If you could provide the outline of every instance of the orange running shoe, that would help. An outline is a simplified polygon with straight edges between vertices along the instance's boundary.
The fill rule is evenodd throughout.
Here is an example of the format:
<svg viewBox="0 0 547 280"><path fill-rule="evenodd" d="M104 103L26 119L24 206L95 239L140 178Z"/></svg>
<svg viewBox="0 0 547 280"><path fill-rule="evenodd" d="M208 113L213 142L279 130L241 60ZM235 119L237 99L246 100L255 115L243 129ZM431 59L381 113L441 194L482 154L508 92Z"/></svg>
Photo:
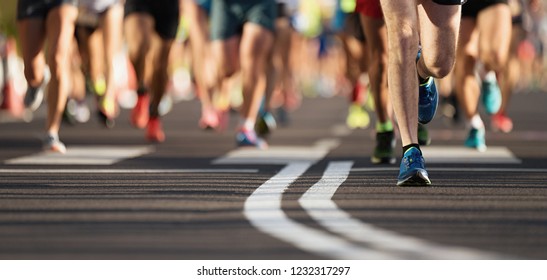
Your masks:
<svg viewBox="0 0 547 280"><path fill-rule="evenodd" d="M144 129L149 121L149 110L150 98L148 94L143 94L145 95L139 95L137 101L137 102L131 113L131 117L130 118L131 124L137 128L142 129Z"/></svg>
<svg viewBox="0 0 547 280"><path fill-rule="evenodd" d="M491 126L494 131L500 131L506 133L508 133L512 131L513 127L513 123L511 119L504 114L499 112L495 114L494 114L491 119Z"/></svg>
<svg viewBox="0 0 547 280"><path fill-rule="evenodd" d="M148 141L153 142L160 143L165 141L165 136L160 119L159 117L153 117L149 119L147 127L146 138Z"/></svg>

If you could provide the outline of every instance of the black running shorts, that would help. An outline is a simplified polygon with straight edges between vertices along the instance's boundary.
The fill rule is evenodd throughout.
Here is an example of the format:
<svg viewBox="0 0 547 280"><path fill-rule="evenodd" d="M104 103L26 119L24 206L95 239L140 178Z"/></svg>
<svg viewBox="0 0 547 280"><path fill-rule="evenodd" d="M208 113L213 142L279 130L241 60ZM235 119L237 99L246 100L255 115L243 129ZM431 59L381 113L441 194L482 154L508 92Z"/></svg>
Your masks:
<svg viewBox="0 0 547 280"><path fill-rule="evenodd" d="M499 4L508 4L508 0L471 0L462 6L462 17L468 17L475 18L478 16L479 12L488 7L492 5Z"/></svg>
<svg viewBox="0 0 547 280"><path fill-rule="evenodd" d="M126 0L125 7L125 15L127 16L133 13L146 13L153 17L155 24L155 30L162 39L175 39L179 22L179 0Z"/></svg>
<svg viewBox="0 0 547 280"><path fill-rule="evenodd" d="M51 9L55 8L63 4L68 4L72 5L77 6L77 0L19 0L17 3L17 20L20 20L30 18L38 18L45 19Z"/></svg>

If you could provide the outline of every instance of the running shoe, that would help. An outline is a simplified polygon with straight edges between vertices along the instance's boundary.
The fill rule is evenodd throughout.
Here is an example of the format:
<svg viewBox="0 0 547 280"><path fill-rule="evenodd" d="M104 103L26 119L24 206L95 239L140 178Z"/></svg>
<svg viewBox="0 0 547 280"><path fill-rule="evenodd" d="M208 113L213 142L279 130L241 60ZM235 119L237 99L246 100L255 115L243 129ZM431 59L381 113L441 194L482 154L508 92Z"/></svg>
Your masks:
<svg viewBox="0 0 547 280"><path fill-rule="evenodd" d="M208 130L213 130L218 128L220 124L219 116L215 110L213 109L204 109L202 112L201 117L198 124L201 129Z"/></svg>
<svg viewBox="0 0 547 280"><path fill-rule="evenodd" d="M44 73L42 81L38 87L34 87L28 86L27 91L24 98L24 103L25 107L33 111L37 110L41 104L43 100L46 87L51 77L50 69L47 66L44 70Z"/></svg>
<svg viewBox="0 0 547 280"><path fill-rule="evenodd" d="M428 176L428 174L425 168L425 163L424 159L420 150L414 147L412 147L405 152L401 161L400 170L398 178L397 186L424 186L431 185L431 182Z"/></svg>
<svg viewBox="0 0 547 280"><path fill-rule="evenodd" d="M58 136L51 135L47 135L43 145L43 149L46 151L64 154L66 153L66 147L58 138Z"/></svg>
<svg viewBox="0 0 547 280"><path fill-rule="evenodd" d="M442 97L440 101L440 105L444 118L445 116L444 120L448 122L448 124L453 125L457 124L461 122L461 118L460 116L461 114L458 102L456 97L454 93L453 92L450 96L446 97Z"/></svg>
<svg viewBox="0 0 547 280"><path fill-rule="evenodd" d="M431 141L431 137L429 135L428 130L425 125L424 125L420 123L418 125L417 137L418 135L418 141L419 145L424 145L422 146L430 145Z"/></svg>
<svg viewBox="0 0 547 280"><path fill-rule="evenodd" d="M165 136L160 119L159 117L153 117L149 119L147 126L146 139L151 142L161 143L165 141Z"/></svg>
<svg viewBox="0 0 547 280"><path fill-rule="evenodd" d="M351 129L363 128L363 129L368 127L370 123L370 117L366 110L360 105L356 103L354 103L349 106L348 113L346 120L346 122L347 126Z"/></svg>
<svg viewBox="0 0 547 280"><path fill-rule="evenodd" d="M418 121L423 124L427 124L432 120L435 115L438 105L438 93L433 77L428 77L427 80L419 85L419 98L418 117ZM416 61L418 61L421 56L421 48L417 55Z"/></svg>
<svg viewBox="0 0 547 280"><path fill-rule="evenodd" d="M512 131L513 127L513 123L511 119L504 114L499 112L492 116L491 122L491 126L493 131L500 131L506 133L508 133Z"/></svg>
<svg viewBox="0 0 547 280"><path fill-rule="evenodd" d="M259 149L267 149L268 147L267 142L263 139L257 136L255 131L253 130L249 130L241 129L237 132L236 137L236 142L238 147L255 147Z"/></svg>
<svg viewBox="0 0 547 280"><path fill-rule="evenodd" d="M149 121L149 112L150 98L148 94L144 94L138 96L137 102L131 113L131 117L130 118L132 125L140 129L142 129L146 127Z"/></svg>
<svg viewBox="0 0 547 280"><path fill-rule="evenodd" d="M115 118L117 114L117 106L114 100L109 99L104 97L99 97L98 107L98 111L97 111L100 122L108 128L110 128L114 127L115 123Z"/></svg>
<svg viewBox="0 0 547 280"><path fill-rule="evenodd" d="M494 114L498 112L501 106L502 100L501 90L498 85L496 78L495 77L487 78L483 79L481 89L481 100L485 109L488 114Z"/></svg>
<svg viewBox="0 0 547 280"><path fill-rule="evenodd" d="M467 139L465 141L464 145L467 147L475 149L481 152L482 152L486 151L487 147L485 144L485 129L483 128L479 129L473 128L470 129Z"/></svg>
<svg viewBox="0 0 547 280"><path fill-rule="evenodd" d="M258 135L262 137L265 137L270 134L274 130L277 128L277 123L274 117L269 111L265 111L259 116L255 125L255 129Z"/></svg>
<svg viewBox="0 0 547 280"><path fill-rule="evenodd" d="M376 133L376 144L371 161L374 164L395 164L396 160L394 156L394 151L396 143L395 136L393 131L386 132Z"/></svg>

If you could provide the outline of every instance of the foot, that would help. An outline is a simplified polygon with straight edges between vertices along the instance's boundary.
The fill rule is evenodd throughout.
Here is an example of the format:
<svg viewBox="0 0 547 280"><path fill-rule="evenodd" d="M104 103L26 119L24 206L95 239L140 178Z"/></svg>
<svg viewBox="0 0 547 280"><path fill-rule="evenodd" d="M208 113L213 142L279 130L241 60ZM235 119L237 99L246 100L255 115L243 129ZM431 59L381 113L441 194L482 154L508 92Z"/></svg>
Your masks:
<svg viewBox="0 0 547 280"><path fill-rule="evenodd" d="M400 168L400 172L398 176L397 186L427 186L432 184L428 176L428 174L425 168L425 163L424 159L420 150L414 147L412 147L406 151L402 158Z"/></svg>
<svg viewBox="0 0 547 280"><path fill-rule="evenodd" d="M251 130L247 130L241 129L237 132L236 138L236 142L238 147L255 147L259 149L266 149L269 147L268 146L265 140L257 136L255 131Z"/></svg>
<svg viewBox="0 0 547 280"><path fill-rule="evenodd" d="M418 126L418 144L423 146L430 145L431 143L431 138L429 135L428 130L425 125L419 123Z"/></svg>
<svg viewBox="0 0 547 280"><path fill-rule="evenodd" d="M498 112L501 106L502 100L501 90L500 89L497 82L497 80L494 75L493 77L487 77L482 81L481 92L481 100L485 109L488 114L494 114Z"/></svg>
<svg viewBox="0 0 547 280"><path fill-rule="evenodd" d="M147 125L146 138L148 141L157 143L161 143L165 141L165 136L160 119L159 117L153 117L151 118L150 118Z"/></svg>
<svg viewBox="0 0 547 280"><path fill-rule="evenodd" d="M255 129L258 135L262 136L260 137L265 137L270 134L271 132L277 128L277 123L274 117L270 112L266 111L259 116L255 125Z"/></svg>
<svg viewBox="0 0 547 280"><path fill-rule="evenodd" d="M28 86L26 94L24 98L24 103L25 107L33 111L37 110L41 104L43 100L46 87L51 77L50 69L46 67L44 73L42 81L38 87L34 87Z"/></svg>
<svg viewBox="0 0 547 280"><path fill-rule="evenodd" d="M346 123L348 127L352 129L363 128L363 129L368 127L370 123L370 117L367 112L361 105L354 103L355 104L351 104L348 110L348 114L346 119Z"/></svg>
<svg viewBox="0 0 547 280"><path fill-rule="evenodd" d="M374 164L395 164L396 160L394 156L395 142L395 137L393 131L387 131L389 132L376 133L376 144L371 161Z"/></svg>
<svg viewBox="0 0 547 280"><path fill-rule="evenodd" d="M470 129L467 139L465 141L464 145L467 147L475 149L481 152L482 152L486 151L487 147L485 144L485 129L483 128L479 129L473 128Z"/></svg>
<svg viewBox="0 0 547 280"><path fill-rule="evenodd" d="M499 112L492 116L491 122L491 126L493 131L500 131L506 133L508 133L512 131L513 127L513 123L511 119L504 114Z"/></svg>
<svg viewBox="0 0 547 280"><path fill-rule="evenodd" d="M148 122L149 122L149 112L150 98L148 94L143 94L145 95L139 95L137 101L137 102L131 113L131 117L130 118L132 125L136 127L137 128L142 129L146 127Z"/></svg>
<svg viewBox="0 0 547 280"><path fill-rule="evenodd" d="M203 109L202 112L201 117L198 124L201 129L207 130L216 129L219 127L220 123L219 116L215 110L213 109Z"/></svg>
<svg viewBox="0 0 547 280"><path fill-rule="evenodd" d="M47 136L43 145L43 150L46 151L63 154L67 153L66 152L66 146L59 140L58 136L48 135Z"/></svg>
<svg viewBox="0 0 547 280"><path fill-rule="evenodd" d="M104 127L110 128L114 127L115 123L115 119L117 114L117 105L115 101L111 99L107 98L106 99L104 96L99 98L98 105L98 114L99 120L106 126Z"/></svg>
<svg viewBox="0 0 547 280"><path fill-rule="evenodd" d="M418 121L423 124L427 124L434 118L438 105L438 94L433 77L428 77L425 81L419 84L419 98L418 117ZM416 61L418 61L421 55L421 50L419 50Z"/></svg>

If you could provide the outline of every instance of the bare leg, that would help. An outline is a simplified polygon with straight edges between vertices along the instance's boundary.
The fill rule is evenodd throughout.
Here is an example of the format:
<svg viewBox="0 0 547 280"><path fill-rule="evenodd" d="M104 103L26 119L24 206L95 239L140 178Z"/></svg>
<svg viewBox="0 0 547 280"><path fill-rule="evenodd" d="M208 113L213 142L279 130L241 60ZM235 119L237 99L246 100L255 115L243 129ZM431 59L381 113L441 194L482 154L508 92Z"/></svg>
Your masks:
<svg viewBox="0 0 547 280"><path fill-rule="evenodd" d="M35 87L39 86L43 79L45 64L45 56L43 51L43 47L45 42L46 31L42 19L24 19L18 22L18 26L19 36L21 43L22 56L24 61L24 74L29 85Z"/></svg>
<svg viewBox="0 0 547 280"><path fill-rule="evenodd" d="M62 114L70 88L71 73L70 68L71 67L70 58L71 50L76 18L78 13L77 8L71 5L63 5L50 11L46 21L48 42L48 63L51 67L52 77L49 87L48 99L48 114L46 126L47 132L51 134L58 134L60 127Z"/></svg>
<svg viewBox="0 0 547 280"><path fill-rule="evenodd" d="M378 120L382 123L389 121L391 117L387 77L387 67L388 63L387 52L387 35L385 23L382 19L377 19L361 16L364 30L368 43L368 48L370 61L368 71L370 78L371 92L373 95L375 102L375 109Z"/></svg>
<svg viewBox="0 0 547 280"><path fill-rule="evenodd" d="M164 95L166 86L168 79L168 74L167 70L168 66L169 52L170 52L173 40L162 39L161 44L157 45L157 47L155 43L152 51L155 55L154 63L148 63L146 67L151 66L153 69L153 77L152 81L151 86L152 97L150 105L150 117L154 118L159 116L158 108L161 101Z"/></svg>
<svg viewBox="0 0 547 280"><path fill-rule="evenodd" d="M403 146L418 142L417 135L418 113L418 80L416 76L416 66L415 57L418 50L418 23L415 1L381 0L381 4L384 11L389 11L388 13L384 12L388 37L388 49L390 56L388 62L388 78L390 90L390 95L399 126Z"/></svg>
<svg viewBox="0 0 547 280"><path fill-rule="evenodd" d="M465 116L469 120L477 114L478 103L480 92L480 86L475 76L475 65L478 59L478 40L479 34L477 29L475 20L471 18L463 18L461 24L460 40L457 55L457 60L455 72L456 86L456 91L460 103L464 111Z"/></svg>
<svg viewBox="0 0 547 280"><path fill-rule="evenodd" d="M122 28L123 24L123 8L122 4L115 4L109 8L103 16L102 22L104 50L104 56L106 75L106 88L105 99L115 103L115 96L117 85L115 79L115 58L120 54L122 46L122 38L123 32Z"/></svg>
<svg viewBox="0 0 547 280"><path fill-rule="evenodd" d="M153 42L153 31L154 21L152 17L143 13L135 13L128 16L125 20L125 35L128 47L129 57L135 68L137 79L144 86L149 87L152 79L152 71L145 71L147 56L150 52L149 51Z"/></svg>
<svg viewBox="0 0 547 280"><path fill-rule="evenodd" d="M251 23L246 23L244 27L240 50L241 68L243 87L243 96L244 100L242 106L240 114L243 119L256 121L256 118L264 92L266 85L266 60L273 44L273 34L257 24Z"/></svg>

